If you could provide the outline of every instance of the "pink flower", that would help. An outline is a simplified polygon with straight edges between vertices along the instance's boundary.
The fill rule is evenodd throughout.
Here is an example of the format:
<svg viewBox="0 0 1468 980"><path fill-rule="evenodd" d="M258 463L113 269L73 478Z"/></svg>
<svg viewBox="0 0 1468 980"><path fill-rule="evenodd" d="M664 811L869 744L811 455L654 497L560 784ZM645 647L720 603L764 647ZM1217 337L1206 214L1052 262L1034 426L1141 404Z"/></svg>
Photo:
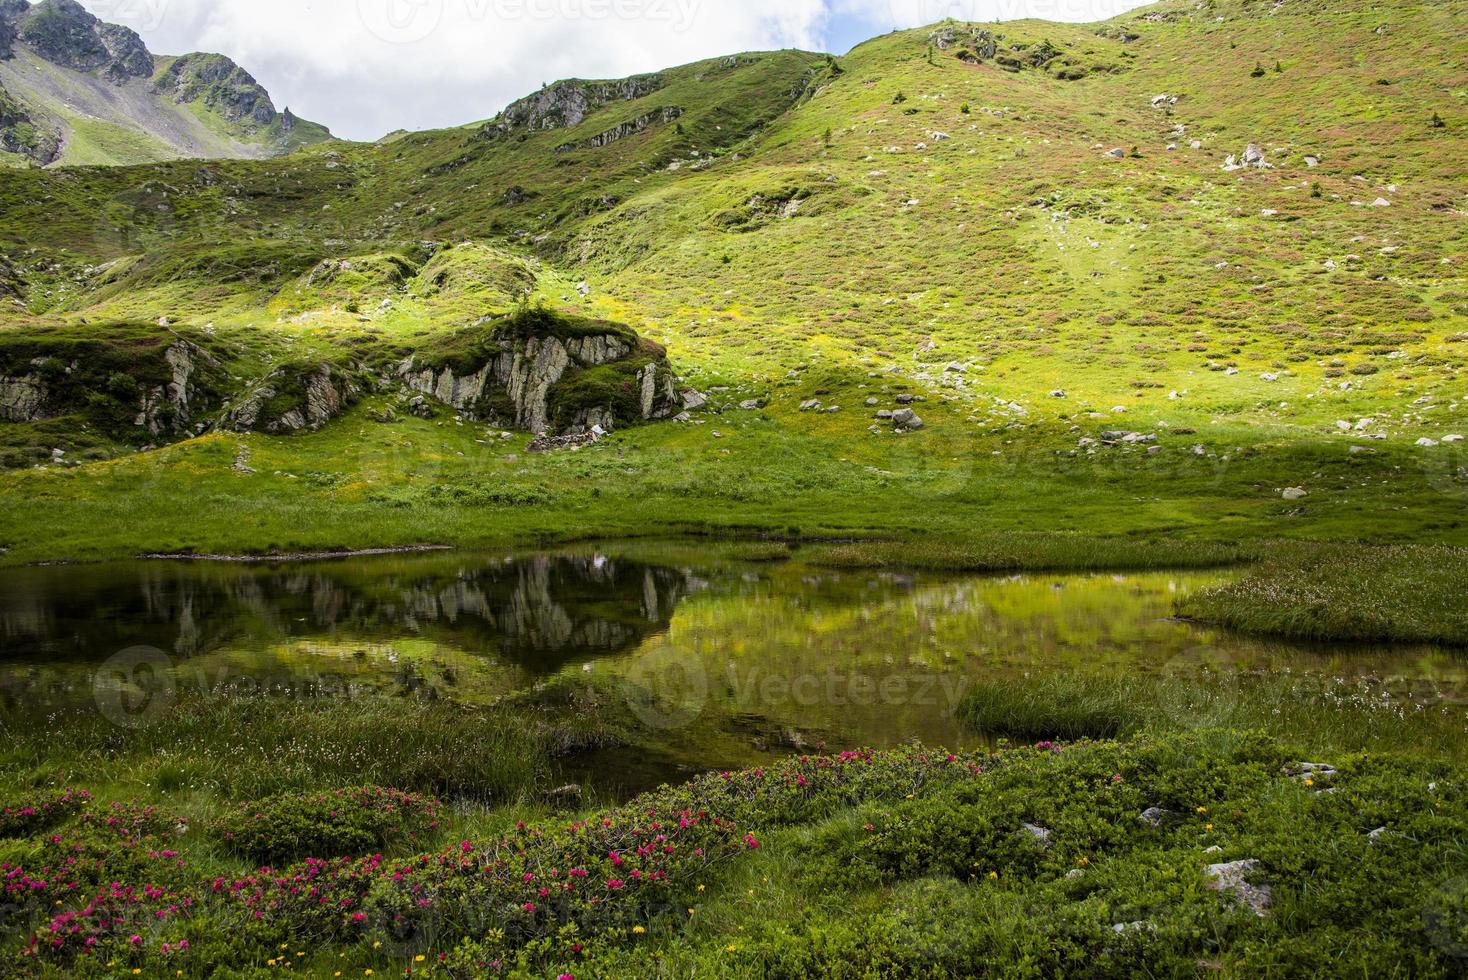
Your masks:
<svg viewBox="0 0 1468 980"><path fill-rule="evenodd" d="M744 838L744 842L749 849L754 850L759 849L760 844L753 834L747 834Z"/></svg>

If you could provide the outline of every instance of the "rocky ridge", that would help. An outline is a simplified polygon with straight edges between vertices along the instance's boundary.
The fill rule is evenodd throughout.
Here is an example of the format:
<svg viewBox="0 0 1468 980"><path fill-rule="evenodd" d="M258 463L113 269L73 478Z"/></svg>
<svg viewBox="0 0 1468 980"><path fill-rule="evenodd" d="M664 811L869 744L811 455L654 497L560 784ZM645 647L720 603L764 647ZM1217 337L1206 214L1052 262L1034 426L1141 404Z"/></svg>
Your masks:
<svg viewBox="0 0 1468 980"><path fill-rule="evenodd" d="M665 85L665 77L660 74L647 74L616 81L595 82L572 79L557 82L513 103L479 131L480 138L491 140L520 131L535 131L574 128L593 112L611 103L636 100L659 90Z"/></svg>

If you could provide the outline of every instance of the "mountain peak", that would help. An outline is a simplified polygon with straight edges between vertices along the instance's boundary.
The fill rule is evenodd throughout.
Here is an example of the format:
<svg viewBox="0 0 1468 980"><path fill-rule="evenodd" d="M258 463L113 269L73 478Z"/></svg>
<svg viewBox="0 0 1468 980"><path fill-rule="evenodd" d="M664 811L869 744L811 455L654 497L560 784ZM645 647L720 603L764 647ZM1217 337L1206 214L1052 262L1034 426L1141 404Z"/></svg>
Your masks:
<svg viewBox="0 0 1468 980"><path fill-rule="evenodd" d="M0 0L0 165L101 164L144 163L184 157L224 158L272 156L332 137L324 127L278 113L269 93L250 73L223 54L194 53L176 57L155 57L135 31L100 20L75 0ZM107 93L110 87L127 90L125 99Z"/></svg>
<svg viewBox="0 0 1468 980"><path fill-rule="evenodd" d="M79 72L97 72L119 85L134 77L150 77L154 70L154 61L144 42L134 31L122 26L103 22L89 12L75 0L44 0L20 13L15 22L19 39L47 61ZM16 5L12 1L8 10L16 10Z"/></svg>

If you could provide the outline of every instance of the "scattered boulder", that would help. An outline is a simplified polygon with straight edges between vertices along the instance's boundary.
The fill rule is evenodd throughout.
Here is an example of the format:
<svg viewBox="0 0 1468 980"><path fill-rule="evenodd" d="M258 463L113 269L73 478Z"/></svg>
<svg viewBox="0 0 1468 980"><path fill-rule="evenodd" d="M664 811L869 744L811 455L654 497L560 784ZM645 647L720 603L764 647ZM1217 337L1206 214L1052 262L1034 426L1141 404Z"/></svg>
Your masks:
<svg viewBox="0 0 1468 980"><path fill-rule="evenodd" d="M907 432L919 430L924 428L924 422L912 409L903 409L893 413L892 418L895 427L898 432Z"/></svg>
<svg viewBox="0 0 1468 980"><path fill-rule="evenodd" d="M1292 487L1281 490L1281 494L1284 500L1293 502L1301 500L1308 496L1308 491L1299 487Z"/></svg>
<svg viewBox="0 0 1468 980"><path fill-rule="evenodd" d="M1258 860L1243 860L1234 862L1210 865L1204 873L1209 888L1215 891L1232 893L1236 899L1260 917L1265 917L1272 903L1272 892L1269 886L1252 884L1247 878L1260 872L1262 866Z"/></svg>
<svg viewBox="0 0 1468 980"><path fill-rule="evenodd" d="M1137 817L1138 822L1153 829L1159 829L1175 816L1172 812L1156 807L1150 807Z"/></svg>
<svg viewBox="0 0 1468 980"><path fill-rule="evenodd" d="M1026 823L1021 828L1018 834L1029 837L1040 850L1049 850L1052 845L1051 836L1051 831L1046 828L1034 824Z"/></svg>
<svg viewBox="0 0 1468 980"><path fill-rule="evenodd" d="M739 409L746 411L757 411L765 407L765 401L762 399L751 399L740 402Z"/></svg>

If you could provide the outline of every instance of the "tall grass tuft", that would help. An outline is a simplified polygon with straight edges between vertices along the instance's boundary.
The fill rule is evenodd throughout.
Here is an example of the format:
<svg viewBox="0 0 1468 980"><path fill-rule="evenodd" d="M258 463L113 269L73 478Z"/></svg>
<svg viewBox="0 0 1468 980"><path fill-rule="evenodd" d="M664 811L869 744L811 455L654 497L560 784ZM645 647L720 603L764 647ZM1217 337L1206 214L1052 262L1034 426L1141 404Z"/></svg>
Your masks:
<svg viewBox="0 0 1468 980"><path fill-rule="evenodd" d="M1468 549L1426 546L1281 545L1271 549L1264 561L1244 579L1219 588L1195 593L1179 601L1178 612L1191 618L1245 631L1303 639L1436 643L1468 646Z"/></svg>
<svg viewBox="0 0 1468 980"><path fill-rule="evenodd" d="M900 568L971 572L1123 570L1169 568L1212 568L1236 563L1244 557L1238 547L1210 542L1136 538L1100 538L1068 533L1032 533L1008 532L963 539L874 540L812 546L801 550L801 556L813 564L838 568Z"/></svg>

